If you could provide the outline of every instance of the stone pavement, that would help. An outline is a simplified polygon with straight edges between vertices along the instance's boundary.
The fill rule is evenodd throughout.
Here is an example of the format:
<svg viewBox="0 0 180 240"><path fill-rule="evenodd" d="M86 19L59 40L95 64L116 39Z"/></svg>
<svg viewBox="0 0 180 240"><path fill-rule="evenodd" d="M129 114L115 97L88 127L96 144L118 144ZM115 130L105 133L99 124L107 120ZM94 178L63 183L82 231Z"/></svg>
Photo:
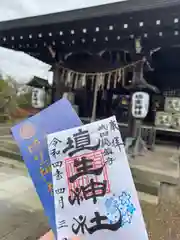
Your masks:
<svg viewBox="0 0 180 240"><path fill-rule="evenodd" d="M48 224L41 205L30 179L27 175L25 168L21 164L17 162L18 168L12 168L10 159L0 158L0 240L33 240L37 239L45 233L49 229ZM9 165L2 162L8 163L9 161ZM12 160L13 162L16 160Z"/></svg>

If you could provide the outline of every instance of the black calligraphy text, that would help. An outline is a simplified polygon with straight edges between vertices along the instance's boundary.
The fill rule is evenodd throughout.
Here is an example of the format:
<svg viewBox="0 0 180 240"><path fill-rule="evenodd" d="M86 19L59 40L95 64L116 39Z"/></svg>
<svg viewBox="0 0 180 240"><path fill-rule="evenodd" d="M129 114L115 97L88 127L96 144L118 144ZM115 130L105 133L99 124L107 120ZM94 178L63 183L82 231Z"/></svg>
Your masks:
<svg viewBox="0 0 180 240"><path fill-rule="evenodd" d="M84 216L80 215L78 219L74 218L73 218L76 223L75 222L72 226L72 231L77 235L80 231L80 233L85 234L85 230L86 231L90 234L92 234L96 232L96 231L103 230L117 231L121 226L122 224L122 219L120 211L119 212L119 218L115 223L111 224L107 223L108 219L106 216L101 216L99 212L95 212L95 217L90 220L90 223L95 225L89 227L87 226L86 221L86 216ZM105 221L105 223L102 222Z"/></svg>
<svg viewBox="0 0 180 240"><path fill-rule="evenodd" d="M89 184L88 184L85 186L80 186L80 188L76 188L75 191L71 190L72 194L73 192L73 197L71 196L69 196L69 201L71 205L75 205L74 204L76 200L79 206L81 204L79 203L85 199L86 200L93 199L93 203L96 204L97 202L97 198L105 196L107 187L107 182L105 179L102 183L100 182L96 182L92 179L91 179Z"/></svg>
<svg viewBox="0 0 180 240"><path fill-rule="evenodd" d="M68 155L71 157L78 152L85 150L89 150L94 151L99 149L100 145L100 139L96 145L91 145L90 135L88 131L83 131L81 128L80 130L79 128L78 133L73 134L73 139L69 137L68 136L67 142L67 146L63 151L64 154L68 152Z"/></svg>
<svg viewBox="0 0 180 240"><path fill-rule="evenodd" d="M65 220L61 220L63 221L59 221L58 224L58 229L65 228L66 227L67 229L68 225L67 225Z"/></svg>

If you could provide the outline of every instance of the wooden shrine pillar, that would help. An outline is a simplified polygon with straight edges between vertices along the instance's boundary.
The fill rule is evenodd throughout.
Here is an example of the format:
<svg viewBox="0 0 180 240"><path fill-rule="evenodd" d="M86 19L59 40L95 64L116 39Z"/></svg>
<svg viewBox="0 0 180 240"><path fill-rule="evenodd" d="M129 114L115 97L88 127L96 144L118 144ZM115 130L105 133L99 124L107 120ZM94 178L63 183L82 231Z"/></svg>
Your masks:
<svg viewBox="0 0 180 240"><path fill-rule="evenodd" d="M52 70L53 70L53 80L52 97L52 103L56 102L57 101L62 98L63 95L65 91L65 81L62 75L59 65L59 63L54 63Z"/></svg>
<svg viewBox="0 0 180 240"><path fill-rule="evenodd" d="M129 137L131 137L135 138L137 135L138 130L139 126L139 121L137 124L137 120L132 116L132 97L133 93L139 90L140 81L143 69L143 64L145 63L139 62L135 67L134 69L132 83L134 85L131 89L131 103L129 107L129 111L128 124L128 131Z"/></svg>
<svg viewBox="0 0 180 240"><path fill-rule="evenodd" d="M96 117L97 103L98 90L99 84L99 76L95 77L95 86L94 90L93 105L92 111L91 122L92 122L96 121Z"/></svg>
<svg viewBox="0 0 180 240"><path fill-rule="evenodd" d="M65 81L62 75L60 67L60 61L61 57L57 50L55 50L50 46L49 45L48 50L51 55L52 59L54 63L52 65L51 71L53 71L53 76L52 93L52 103L56 102L57 101L62 98L63 94L65 90Z"/></svg>
<svg viewBox="0 0 180 240"><path fill-rule="evenodd" d="M128 137L134 137L135 133L134 135L135 120L132 115L132 101L131 103L132 97L132 93L130 96L130 102L128 112Z"/></svg>
<svg viewBox="0 0 180 240"><path fill-rule="evenodd" d="M141 81L143 77L143 70L144 62L139 62L135 67L133 71L133 75L132 84L133 85L131 89L131 103L129 109L128 127L128 133L130 137L136 138L139 126L139 122L138 125L136 120L132 115L132 97L133 93L139 90L140 89L138 89L141 84ZM136 60L136 61L142 59L142 51L141 38L136 38L134 43L135 51L132 55L132 58Z"/></svg>
<svg viewBox="0 0 180 240"><path fill-rule="evenodd" d="M58 66L58 63L54 63L53 68L53 92L54 90L53 95L54 99L52 100L55 102L61 98L61 94L60 83L60 78L61 78L60 74L60 70Z"/></svg>

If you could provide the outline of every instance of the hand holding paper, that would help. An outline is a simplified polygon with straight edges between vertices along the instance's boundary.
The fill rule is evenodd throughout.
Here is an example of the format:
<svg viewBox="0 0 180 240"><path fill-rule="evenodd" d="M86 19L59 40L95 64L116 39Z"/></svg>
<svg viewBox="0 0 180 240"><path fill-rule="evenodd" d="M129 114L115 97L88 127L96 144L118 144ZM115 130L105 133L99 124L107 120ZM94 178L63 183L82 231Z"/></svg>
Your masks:
<svg viewBox="0 0 180 240"><path fill-rule="evenodd" d="M52 231L49 231L49 232L39 239L40 240L55 240L55 239L54 235ZM75 238L71 238L68 240L80 240L80 238L78 237L73 237Z"/></svg>
<svg viewBox="0 0 180 240"><path fill-rule="evenodd" d="M148 240L148 236L145 227L137 194L132 177L124 147L115 116L107 119L96 122L64 131L54 133L48 135L48 146L52 169L54 194L56 222L57 230L57 240L66 239L70 237L83 236L87 240L97 240L102 239L109 240L113 239L144 240Z"/></svg>
<svg viewBox="0 0 180 240"><path fill-rule="evenodd" d="M44 208L45 212L49 219L50 225L54 233L57 233L57 240L67 239L96 240L102 239L109 240L113 239L142 240L148 240L148 238L138 199L124 147L115 116L101 121L82 126L80 120L67 100L61 100L40 113L26 120L12 128L13 135L19 146L22 155L33 181ZM54 238L53 232L50 232L40 240L50 239ZM48 141L47 145L46 137Z"/></svg>

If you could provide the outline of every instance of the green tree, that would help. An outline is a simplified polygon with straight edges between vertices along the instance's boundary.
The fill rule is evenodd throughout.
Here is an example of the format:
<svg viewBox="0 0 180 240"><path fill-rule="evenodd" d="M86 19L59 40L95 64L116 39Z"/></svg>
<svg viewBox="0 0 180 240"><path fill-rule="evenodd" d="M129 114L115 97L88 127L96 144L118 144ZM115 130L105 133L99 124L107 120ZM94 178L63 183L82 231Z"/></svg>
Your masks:
<svg viewBox="0 0 180 240"><path fill-rule="evenodd" d="M16 106L16 89L13 85L11 80L10 82L10 79L2 79L2 75L1 77L0 82L0 120L2 121L6 119L11 119L12 112L15 110Z"/></svg>
<svg viewBox="0 0 180 240"><path fill-rule="evenodd" d="M25 93L18 96L17 99L17 103L18 107L26 109L26 108L30 108L32 106L31 103L32 91L29 91Z"/></svg>

